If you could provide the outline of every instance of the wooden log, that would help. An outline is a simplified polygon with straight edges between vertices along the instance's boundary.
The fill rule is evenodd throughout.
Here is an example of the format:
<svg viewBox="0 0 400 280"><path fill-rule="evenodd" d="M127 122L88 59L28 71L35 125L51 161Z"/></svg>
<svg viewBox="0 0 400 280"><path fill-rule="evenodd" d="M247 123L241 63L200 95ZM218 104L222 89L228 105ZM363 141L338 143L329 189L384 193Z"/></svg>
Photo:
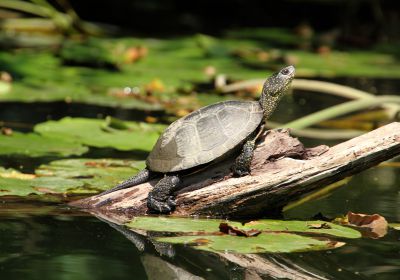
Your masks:
<svg viewBox="0 0 400 280"><path fill-rule="evenodd" d="M195 215L233 217L251 217L263 215L278 211L287 204L296 200L303 196L344 178L366 169L400 154L400 123L395 122L332 147L320 146L307 150L300 141L290 136L287 130L274 130L264 134L256 149L252 165L252 175L236 178L232 177L229 169L233 159L228 159L221 163L213 165L196 173L190 174L183 177L183 188L177 194L177 209L170 215L177 216ZM148 214L146 203L148 192L157 181L153 181L130 188L105 195L99 195L73 202L72 205L87 209L95 213L100 213L113 216L118 221L129 220L132 216Z"/></svg>

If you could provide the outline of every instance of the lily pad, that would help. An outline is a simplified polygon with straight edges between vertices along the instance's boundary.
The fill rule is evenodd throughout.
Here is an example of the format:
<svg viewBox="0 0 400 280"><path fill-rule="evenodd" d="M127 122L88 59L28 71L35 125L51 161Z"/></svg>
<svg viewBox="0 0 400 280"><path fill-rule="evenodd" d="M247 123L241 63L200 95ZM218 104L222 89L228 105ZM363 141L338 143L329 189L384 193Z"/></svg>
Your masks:
<svg viewBox="0 0 400 280"><path fill-rule="evenodd" d="M68 159L55 161L47 165L43 165L37 169L35 174L27 174L21 173L15 170L0 168L0 196L27 196L33 194L40 195L34 198L40 200L45 199L45 195L49 194L54 195L87 194L95 193L110 188L125 179L136 174L144 165L144 162L138 162L121 160L91 159Z"/></svg>
<svg viewBox="0 0 400 280"><path fill-rule="evenodd" d="M390 222L389 227L395 229L396 230L400 230L400 223L391 223Z"/></svg>
<svg viewBox="0 0 400 280"><path fill-rule="evenodd" d="M239 226L240 229L248 230L249 229L254 229L262 231L284 231L304 233L311 233L336 236L346 238L360 238L361 234L360 232L351 228L343 226L328 222L320 221L293 221L271 220L258 220L251 222L247 223L243 226Z"/></svg>
<svg viewBox="0 0 400 280"><path fill-rule="evenodd" d="M88 148L79 143L65 140L46 137L44 137L35 133L24 133L14 132L10 135L0 135L0 155L20 155L32 157L51 156L60 156L81 155L88 151Z"/></svg>
<svg viewBox="0 0 400 280"><path fill-rule="evenodd" d="M313 234L334 236L344 238L358 238L362 235L356 230L336 224L318 221L295 221L273 220L260 220L247 223L243 225L239 222L235 222L215 219L194 219L170 217L136 217L125 225L131 228L153 231L170 232L181 232L186 233L191 232L206 232L210 233L219 231L219 227L220 223L227 223L231 226L246 230L254 229L264 232L289 232Z"/></svg>
<svg viewBox="0 0 400 280"><path fill-rule="evenodd" d="M105 120L81 118L73 118L67 117L57 121L50 121L36 125L34 130L43 136L55 139L67 139L70 141L94 147L104 148L109 147L124 151L133 150L137 150L150 151L158 138L164 126L160 125L152 125L144 123L122 121L118 120Z"/></svg>
<svg viewBox="0 0 400 280"><path fill-rule="evenodd" d="M227 235L223 236L183 236L156 238L157 241L175 244L184 244L194 246L194 248L207 251L218 252L230 252L247 254L250 253L281 253L298 252L333 249L343 246L346 243L327 240L321 240L309 237L288 233L263 233L255 237L240 237Z"/></svg>
<svg viewBox="0 0 400 280"><path fill-rule="evenodd" d="M27 196L33 194L45 194L64 193L70 189L79 187L83 186L83 183L76 180L69 179L56 177L38 177L32 174L24 174L14 170L10 169L5 169L1 168L0 171L0 196Z"/></svg>
<svg viewBox="0 0 400 280"><path fill-rule="evenodd" d="M114 159L86 159L67 159L54 161L46 165L43 165L36 169L35 173L40 176L66 178L81 182L85 185L85 189L80 190L83 192L92 192L98 190L105 190L132 176L145 167L145 163L141 161L118 160Z"/></svg>
<svg viewBox="0 0 400 280"><path fill-rule="evenodd" d="M214 219L194 219L188 218L166 217L135 217L134 219L125 224L127 226L131 228L145 230L149 231L172 232L206 232L210 233L219 231L219 226L221 222L225 222L224 220ZM241 224L237 222L233 222L234 226L238 226Z"/></svg>

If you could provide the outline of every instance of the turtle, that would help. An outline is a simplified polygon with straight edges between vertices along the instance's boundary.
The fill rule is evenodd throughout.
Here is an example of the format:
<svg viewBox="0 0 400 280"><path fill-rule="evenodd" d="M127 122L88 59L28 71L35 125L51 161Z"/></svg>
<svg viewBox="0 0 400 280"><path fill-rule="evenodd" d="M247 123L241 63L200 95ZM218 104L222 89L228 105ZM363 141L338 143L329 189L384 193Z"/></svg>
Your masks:
<svg viewBox="0 0 400 280"><path fill-rule="evenodd" d="M257 136L262 129L265 121L272 114L281 98L289 88L296 69L292 66L287 66L269 77L264 84L259 101L225 101L206 106L194 111L170 124L160 136L146 160L146 167L135 176L124 181L113 188L102 193L106 194L140 184L157 177L161 178L149 193L147 199L147 206L151 212L160 213L170 213L176 206L173 194L178 188L181 183L181 175L193 171L200 167L222 159L236 151L238 154L231 168L234 176L242 176L250 174L250 164L253 157Z"/></svg>

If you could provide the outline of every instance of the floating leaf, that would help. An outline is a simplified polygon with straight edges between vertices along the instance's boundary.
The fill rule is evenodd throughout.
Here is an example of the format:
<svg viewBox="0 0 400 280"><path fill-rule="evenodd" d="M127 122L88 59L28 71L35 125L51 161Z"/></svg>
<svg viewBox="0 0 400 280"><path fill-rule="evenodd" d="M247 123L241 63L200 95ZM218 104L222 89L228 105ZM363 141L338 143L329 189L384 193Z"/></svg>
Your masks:
<svg viewBox="0 0 400 280"><path fill-rule="evenodd" d="M93 192L93 189L98 190L105 190L134 175L146 165L141 161L115 160L117 159L66 159L64 160L60 160L54 161L49 164L40 166L35 172L37 175L44 176L51 176L72 179L84 183L87 191ZM82 192L86 192L83 189Z"/></svg>
<svg viewBox="0 0 400 280"><path fill-rule="evenodd" d="M293 225L292 221L272 221L273 227L276 231L264 231L260 234L251 238L221 234L218 230L221 223L229 224L229 227L234 228L238 231L256 231L253 229L247 229L251 226L241 226L240 222L230 222L214 219L199 219L168 217L135 217L133 220L125 224L127 227L151 231L174 232L188 235L189 236L158 237L155 241L177 244L193 245L197 249L216 252L256 253L273 252L291 252L333 249L344 245L344 243L334 241L319 237L317 239L288 232L292 230L306 233L312 231L307 225L319 223L315 221L311 222L304 222L296 221L303 226ZM332 234L338 233L338 236L342 237L351 236L349 237L361 236L358 232L351 229L347 229L354 232L352 235L348 233L344 234L338 230ZM261 220L260 224L252 221L252 225L265 226L269 220ZM313 233L320 233L325 235L326 228L321 229L312 229ZM303 232L299 229L306 230ZM288 223L288 227L284 227ZM341 226L336 226L337 229Z"/></svg>
<svg viewBox="0 0 400 280"><path fill-rule="evenodd" d="M323 234L340 237L347 238L358 238L362 235L357 231L348 227L341 226L336 224L322 221L292 221L270 220L257 220L257 221L246 223L244 226L238 227L244 229L255 229L263 231L284 231L304 233Z"/></svg>
<svg viewBox="0 0 400 280"><path fill-rule="evenodd" d="M115 126L116 120L105 120L81 118L73 118L67 117L57 121L50 121L36 125L34 130L41 135L57 139L66 139L90 146L102 148L107 147L111 147L120 150L139 150L150 151L158 138L162 130L163 126L159 125L152 125L143 123L119 121L119 125ZM125 125L123 128L122 123Z"/></svg>
<svg viewBox="0 0 400 280"><path fill-rule="evenodd" d="M156 238L157 241L175 244L183 244L192 246L197 249L215 252L230 252L247 254L250 253L281 253L298 252L333 249L343 246L346 243L327 240L321 240L309 237L288 233L263 233L253 238L240 237L228 235L220 236L181 236Z"/></svg>
<svg viewBox="0 0 400 280"><path fill-rule="evenodd" d="M0 80L0 95L3 94L8 93L11 89L11 84L7 82Z"/></svg>
<svg viewBox="0 0 400 280"><path fill-rule="evenodd" d="M31 174L23 174L11 169L7 169L0 168L0 196L27 196L32 194L57 193L61 194L67 191L72 188L75 188L83 186L83 183L75 180L63 178L55 177L38 177Z"/></svg>
<svg viewBox="0 0 400 280"><path fill-rule="evenodd" d="M389 226L390 227L396 230L400 230L400 223L390 223Z"/></svg>
<svg viewBox="0 0 400 280"><path fill-rule="evenodd" d="M349 211L343 220L338 220L343 224L354 226L362 229L363 236L373 238L379 238L385 236L387 232L388 227L388 223L384 217L378 214L369 215L365 214L355 213Z"/></svg>
<svg viewBox="0 0 400 280"><path fill-rule="evenodd" d="M218 232L220 223L224 220L212 219L193 219L187 218L165 217L136 217L125 225L131 228L146 230L150 231L173 232ZM240 225L240 223L233 222L234 225Z"/></svg>
<svg viewBox="0 0 400 280"><path fill-rule="evenodd" d="M131 228L153 231L172 232L209 232L207 233L218 232L221 223L227 223L232 227L245 231L254 230L265 232L290 232L314 234L335 236L345 238L358 238L362 235L357 231L348 227L320 221L294 221L272 220L260 220L247 223L244 225L238 222L220 220L216 219L194 219L171 217L136 217L125 225ZM327 226L316 228L316 225L322 225L323 223Z"/></svg>
<svg viewBox="0 0 400 280"><path fill-rule="evenodd" d="M88 148L79 143L72 142L67 140L44 137L35 133L26 133L14 132L10 135L0 134L0 155L21 155L33 157L50 156L60 156L81 155L89 150Z"/></svg>
<svg viewBox="0 0 400 280"><path fill-rule="evenodd" d="M5 169L0 167L0 196L27 196L31 194L36 194L41 196L34 197L39 200L44 199L43 195L50 194L66 195L71 194L86 194L95 193L110 188L125 179L136 174L138 170L144 167L144 162L137 162L121 160L91 159L68 159L62 160L54 161L47 165L43 165L37 170L35 174L24 174L11 169Z"/></svg>

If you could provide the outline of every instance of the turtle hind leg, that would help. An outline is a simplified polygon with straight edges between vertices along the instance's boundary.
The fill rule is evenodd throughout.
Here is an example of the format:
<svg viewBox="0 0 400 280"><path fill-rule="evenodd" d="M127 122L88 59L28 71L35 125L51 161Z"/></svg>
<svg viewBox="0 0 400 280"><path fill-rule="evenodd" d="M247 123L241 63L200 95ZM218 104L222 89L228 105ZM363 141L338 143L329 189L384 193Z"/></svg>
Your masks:
<svg viewBox="0 0 400 280"><path fill-rule="evenodd" d="M152 172L146 168L142 170L138 173L138 174L124 181L111 189L105 191L100 194L101 195L102 195L114 192L123 189L131 187L137 185L141 184L149 180L152 176Z"/></svg>
<svg viewBox="0 0 400 280"><path fill-rule="evenodd" d="M176 190L179 185L181 181L178 175L167 175L161 179L149 193L147 200L147 205L151 212L164 213L169 213L174 210L176 205L172 193Z"/></svg>
<svg viewBox="0 0 400 280"><path fill-rule="evenodd" d="M255 146L255 140L257 139L253 139L245 142L243 146L242 151L238 157L236 159L231 169L235 176L244 176L250 174L250 168L251 162L253 158Z"/></svg>

